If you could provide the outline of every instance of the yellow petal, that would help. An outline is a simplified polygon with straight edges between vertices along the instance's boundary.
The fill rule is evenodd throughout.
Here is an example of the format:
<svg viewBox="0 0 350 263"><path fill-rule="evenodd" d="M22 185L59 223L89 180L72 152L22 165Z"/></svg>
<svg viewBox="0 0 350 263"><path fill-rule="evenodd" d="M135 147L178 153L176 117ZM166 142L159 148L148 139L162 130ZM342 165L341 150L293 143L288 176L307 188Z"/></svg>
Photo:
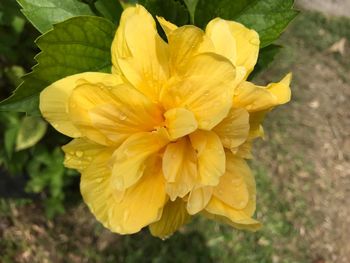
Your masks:
<svg viewBox="0 0 350 263"><path fill-rule="evenodd" d="M140 179L144 172L145 168L145 164L148 158L152 155L156 153L168 143L168 139L164 137L158 133L154 132L146 132L144 133L138 133L131 136L114 152L113 157L113 166L112 185L118 190L124 190L128 188L134 184Z"/></svg>
<svg viewBox="0 0 350 263"><path fill-rule="evenodd" d="M112 153L110 149L98 155L82 174L81 181L81 192L85 202L89 207L91 211L101 223L112 231L122 234L126 234L138 232L142 228L155 221L159 220L162 209L167 200L164 187L164 179L161 171L160 160L152 159L147 163L144 175L137 184L123 193L115 191L111 185L111 170L109 165Z"/></svg>
<svg viewBox="0 0 350 263"><path fill-rule="evenodd" d="M233 103L235 107L242 107L251 112L261 111L269 109L275 106L287 103L290 99L291 95L290 87L289 87L291 79L291 74L289 74L283 79L277 83L272 83L265 87L261 86L257 86L252 83L248 82L244 82L235 90L235 94L233 99Z"/></svg>
<svg viewBox="0 0 350 263"><path fill-rule="evenodd" d="M259 137L263 137L264 133L263 131L262 124L266 115L269 111L270 110L262 110L264 111L251 112L249 115L249 126L250 124L249 138L253 139Z"/></svg>
<svg viewBox="0 0 350 263"><path fill-rule="evenodd" d="M246 69L246 78L253 69L257 61L259 50L260 41L259 40L259 36L256 31L248 29L243 25L239 23L231 21L224 20L219 18L215 18L209 22L206 28L206 35L208 35L212 41L215 47L217 53L226 57L231 60L234 65L238 67L241 66Z"/></svg>
<svg viewBox="0 0 350 263"><path fill-rule="evenodd" d="M165 124L171 138L172 139L176 139L182 137L191 133L197 129L198 125L194 115L192 112L184 108L174 108L169 110L164 114L165 120Z"/></svg>
<svg viewBox="0 0 350 263"><path fill-rule="evenodd" d="M241 108L235 109L237 108L232 108L226 118L221 121L213 130L220 138L222 143L224 147L231 149L232 148L237 147L246 141L248 137L249 129L249 114L245 109Z"/></svg>
<svg viewBox="0 0 350 263"><path fill-rule="evenodd" d="M124 141L130 135L138 132L147 131L151 131L163 121L162 113L158 106L151 102L148 98L138 91L130 86L125 84L111 87L100 84L98 85L86 82L75 89L70 97L69 108L71 118L76 127L78 127L82 134L92 140L101 144L108 145L112 144L117 145Z"/></svg>
<svg viewBox="0 0 350 263"><path fill-rule="evenodd" d="M109 215L111 209L113 209L114 205L120 201L121 193L117 192L112 189L110 184L111 170L109 163L113 152L110 148L97 155L97 158L93 159L91 163L82 173L81 179L80 186L81 193L85 203L87 204L91 212L95 215L96 219L102 223L105 227L110 228Z"/></svg>
<svg viewBox="0 0 350 263"><path fill-rule="evenodd" d="M160 90L163 85L165 80L169 78L168 61L168 46L157 33L156 25L154 20L144 7L140 5L135 5L137 6L128 8L123 12L117 32L112 44L112 61L116 72L121 72L126 79L136 88L146 95L153 101L158 101Z"/></svg>
<svg viewBox="0 0 350 263"><path fill-rule="evenodd" d="M172 31L167 35L169 44L170 54L170 58L169 62L172 75L176 73L182 72L182 73L187 71L186 66L192 58L194 56L200 53L213 51L213 46L209 38L205 36L204 32L200 29L194 26L187 25L178 28Z"/></svg>
<svg viewBox="0 0 350 263"><path fill-rule="evenodd" d="M238 200L232 200L234 199L227 196L222 201L223 195L218 196L217 191L210 201L206 208L207 212L216 215L220 216L225 217L229 220L235 224L254 224L255 220L252 221L251 217L254 213L256 205L256 187L254 178L251 172L249 167L243 159L232 156L234 155L226 151L227 158L227 162L231 162L228 169L237 175L240 174L243 179L247 189L249 197L247 203L242 196L236 196ZM238 209L230 205L230 204L234 203L240 207L240 202L246 203L245 207ZM232 193L233 196L236 193Z"/></svg>
<svg viewBox="0 0 350 263"><path fill-rule="evenodd" d="M225 57L231 61L236 66L236 54L237 56L236 42L234 36L231 32L229 25L229 21L224 20L220 18L215 18L208 23L206 27L205 34L211 39L213 43L215 48L215 52Z"/></svg>
<svg viewBox="0 0 350 263"><path fill-rule="evenodd" d="M242 223L237 223L233 222L227 218L226 217L213 214L210 213L206 211L205 211L201 213L212 220L215 220L222 223L227 224L235 228L242 230L246 230L254 232L260 229L261 227L262 226L260 222L254 219L250 218L245 219L240 222Z"/></svg>
<svg viewBox="0 0 350 263"><path fill-rule="evenodd" d="M280 82L276 83L272 83L267 86L267 89L277 98L278 104L283 104L289 102L291 98L291 94L290 85L292 78L292 74L290 73L288 73Z"/></svg>
<svg viewBox="0 0 350 263"><path fill-rule="evenodd" d="M162 97L163 106L167 109L177 108L178 107L185 108L193 112L198 123L198 128L205 130L210 130L226 117L232 106L232 98L234 90L233 85L235 78L235 70L231 63L223 57L212 53L206 53L194 56L186 66L186 73L179 78L174 78L163 91Z"/></svg>
<svg viewBox="0 0 350 263"><path fill-rule="evenodd" d="M249 194L248 189L245 178L252 175L244 174L250 171L242 167L246 166L245 165L243 160L236 158L234 158L232 154L228 153L226 162L226 171L224 175L220 178L220 182L214 189L214 196L216 197L226 204L236 209L243 209L247 206L249 199Z"/></svg>
<svg viewBox="0 0 350 263"><path fill-rule="evenodd" d="M190 135L191 144L197 153L198 164L199 182L204 186L214 186L218 184L220 177L224 174L225 170L225 152L219 137L213 132L207 131L200 131L198 130Z"/></svg>
<svg viewBox="0 0 350 263"><path fill-rule="evenodd" d="M186 206L182 199L177 199L173 202L169 201L165 206L163 210L162 216L160 220L150 225L149 228L152 235L158 237L165 239L171 235L183 225L189 221L190 217L186 210Z"/></svg>
<svg viewBox="0 0 350 263"><path fill-rule="evenodd" d="M191 191L187 203L187 210L189 214L193 215L203 210L207 205L211 199L213 192L213 187L209 186L202 186L204 187L199 187Z"/></svg>
<svg viewBox="0 0 350 263"><path fill-rule="evenodd" d="M167 36L171 33L178 28L176 25L168 21L162 17L156 16L158 17L156 17L163 30Z"/></svg>
<svg viewBox="0 0 350 263"><path fill-rule="evenodd" d="M81 136L80 132L72 123L69 113L68 104L69 98L74 88L76 88L80 81L88 81L94 83L104 83L108 85L116 85L122 83L121 79L117 76L111 75L111 74L91 72L86 72L66 77L55 82L43 90L40 95L40 103L39 107L42 114L46 120L52 124L55 129L64 134L70 137L76 138Z"/></svg>
<svg viewBox="0 0 350 263"><path fill-rule="evenodd" d="M111 230L123 234L129 234L138 232L144 227L154 222L158 221L161 217L163 208L167 201L167 197L165 191L165 181L161 169L161 161L159 157L156 157L147 161L144 174L137 184L126 190L122 200L113 207L109 214L109 219Z"/></svg>
<svg viewBox="0 0 350 263"><path fill-rule="evenodd" d="M162 165L163 169L163 173L167 182L166 187L166 191L172 201L173 201L178 197L182 198L192 190L196 182L197 176L197 165L196 154L189 141L188 138L182 138L176 142L169 144L164 152Z"/></svg>
<svg viewBox="0 0 350 263"><path fill-rule="evenodd" d="M65 152L65 156L64 165L68 168L76 169L81 171L85 169L102 151L107 150L104 146L97 144L87 139L83 138L78 138L73 140L69 143L62 147L63 151Z"/></svg>
<svg viewBox="0 0 350 263"><path fill-rule="evenodd" d="M235 156L246 159L252 159L253 157L251 150L252 150L252 146L253 140L249 139L247 141L238 147L236 148L231 149L232 152Z"/></svg>

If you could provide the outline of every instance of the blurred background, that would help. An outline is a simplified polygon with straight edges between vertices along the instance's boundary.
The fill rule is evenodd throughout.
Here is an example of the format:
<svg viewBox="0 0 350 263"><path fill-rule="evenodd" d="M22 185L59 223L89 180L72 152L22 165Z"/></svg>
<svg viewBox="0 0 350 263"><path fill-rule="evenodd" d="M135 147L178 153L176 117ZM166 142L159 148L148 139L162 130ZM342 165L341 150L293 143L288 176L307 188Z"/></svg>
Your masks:
<svg viewBox="0 0 350 263"><path fill-rule="evenodd" d="M0 219L0 262L8 263L17 262L201 262L240 262L282 263L297 262L324 263L329 262L350 263L350 31L350 0L299 0L296 5L302 12L287 29L278 43L284 46L271 67L256 77L255 82L262 84L279 80L285 73L292 71L294 76L292 88L293 98L289 104L279 107L270 114L265 122L266 138L257 142L255 146L255 158L251 163L256 177L258 191L256 216L264 225L263 229L256 233L243 232L202 218L196 218L169 239L164 241L151 237L147 230L133 236L119 236L110 232L97 223L81 200L79 192L79 177L77 173L62 167L63 154L57 146L65 144L68 139L55 132L36 116L27 117L23 114L0 112ZM0 1L0 99L7 97L20 82L20 77L35 64L33 57L38 51L33 42L39 34L22 16L15 1Z"/></svg>

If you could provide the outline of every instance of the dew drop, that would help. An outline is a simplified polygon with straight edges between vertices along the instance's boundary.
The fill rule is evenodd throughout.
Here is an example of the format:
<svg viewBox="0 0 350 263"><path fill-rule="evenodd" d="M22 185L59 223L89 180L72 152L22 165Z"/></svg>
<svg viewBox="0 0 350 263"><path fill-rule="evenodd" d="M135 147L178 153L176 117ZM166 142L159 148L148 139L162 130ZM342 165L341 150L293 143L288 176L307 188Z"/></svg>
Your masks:
<svg viewBox="0 0 350 263"><path fill-rule="evenodd" d="M80 158L81 157L82 157L84 153L81 151L77 151L76 150L75 155Z"/></svg>
<svg viewBox="0 0 350 263"><path fill-rule="evenodd" d="M95 179L96 183L100 183L104 180L101 178L97 178Z"/></svg>
<svg viewBox="0 0 350 263"><path fill-rule="evenodd" d="M123 121L124 119L125 121L127 117L124 113L120 113L119 115L119 119Z"/></svg>

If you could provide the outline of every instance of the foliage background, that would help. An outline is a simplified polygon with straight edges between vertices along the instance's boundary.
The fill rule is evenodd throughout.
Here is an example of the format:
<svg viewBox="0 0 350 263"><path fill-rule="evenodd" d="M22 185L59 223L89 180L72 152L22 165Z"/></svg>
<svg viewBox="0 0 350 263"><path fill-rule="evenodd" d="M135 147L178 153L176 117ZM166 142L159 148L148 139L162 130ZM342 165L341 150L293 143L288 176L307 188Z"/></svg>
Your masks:
<svg viewBox="0 0 350 263"><path fill-rule="evenodd" d="M285 46L269 69L257 75L255 80L263 84L271 80L278 80L285 72L292 70L295 77L293 85L293 102L271 113L266 123L267 141L261 141L257 144L256 157L252 162L258 183L258 204L257 217L266 224L262 231L253 234L234 230L226 226L198 218L168 240L163 241L152 238L146 231L136 235L124 237L112 234L97 223L81 202L78 188L79 178L74 171L62 169L63 156L58 146L66 143L67 139L50 128L36 115L28 117L24 113L0 112L0 139L3 146L0 151L0 262L275 262L349 262L350 249L349 244L348 216L350 207L348 196L349 190L349 143L350 118L346 102L349 98L349 63L350 19L306 11L292 23L279 42ZM40 33L25 20L14 0L4 0L0 4L0 98L5 99L20 82L20 77L35 64L33 58L39 51L33 43ZM145 4L152 5L152 0L144 0ZM99 9L109 15L108 9ZM183 19L180 14L176 19Z"/></svg>

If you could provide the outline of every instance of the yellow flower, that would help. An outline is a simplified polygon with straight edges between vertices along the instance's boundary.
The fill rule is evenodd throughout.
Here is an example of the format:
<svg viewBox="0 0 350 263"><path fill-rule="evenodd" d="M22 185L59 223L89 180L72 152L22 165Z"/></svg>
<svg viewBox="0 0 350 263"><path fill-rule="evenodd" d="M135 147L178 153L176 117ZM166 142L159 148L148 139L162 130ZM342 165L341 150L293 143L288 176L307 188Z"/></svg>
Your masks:
<svg viewBox="0 0 350 263"><path fill-rule="evenodd" d="M259 228L260 223L252 218L255 210L255 181L244 158L249 158L251 141L262 134L260 124L265 114L275 106L288 102L290 98L290 74L281 81L264 87L254 85L246 80L256 63L259 50L259 35L238 23L217 18L208 23L205 31L190 25L178 27L161 18L157 18L167 36L167 43L158 35L154 19L141 5L124 10L111 48L113 65L111 74L88 72L67 77L54 83L41 92L40 109L44 117L60 132L75 139L62 148L66 155L64 166L76 169L81 173L81 192L84 200L98 220L112 231L122 234L135 233L147 225L154 236L165 237L170 235L197 213L225 222L237 228L255 230Z"/></svg>

